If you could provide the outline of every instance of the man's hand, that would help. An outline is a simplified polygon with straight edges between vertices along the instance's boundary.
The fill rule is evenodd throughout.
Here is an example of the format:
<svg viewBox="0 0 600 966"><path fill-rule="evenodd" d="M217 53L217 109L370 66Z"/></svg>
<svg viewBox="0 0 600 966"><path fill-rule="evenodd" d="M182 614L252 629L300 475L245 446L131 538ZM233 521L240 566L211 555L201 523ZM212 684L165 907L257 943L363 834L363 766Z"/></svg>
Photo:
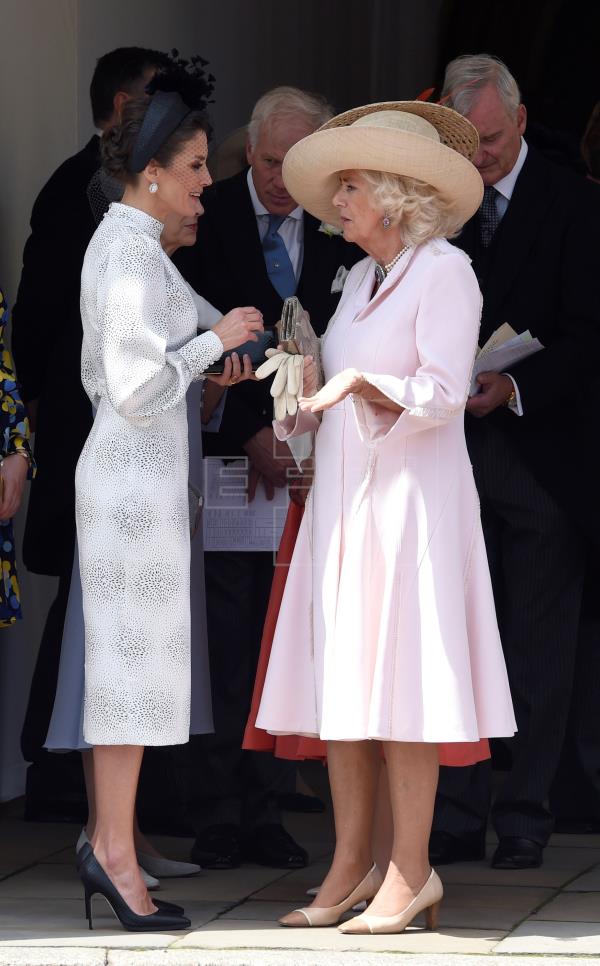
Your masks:
<svg viewBox="0 0 600 966"><path fill-rule="evenodd" d="M288 482L288 469L295 467L295 462L286 443L279 441L271 428L265 427L245 443L244 448L250 462L248 489L248 499L250 503L254 497L259 479L263 479L268 499L273 499L273 488L284 488Z"/></svg>
<svg viewBox="0 0 600 966"><path fill-rule="evenodd" d="M477 382L482 387L479 393L469 398L466 405L466 411L472 415L479 418L486 416L499 407L505 405L514 389L513 381L506 374L491 372L482 372L477 377Z"/></svg>

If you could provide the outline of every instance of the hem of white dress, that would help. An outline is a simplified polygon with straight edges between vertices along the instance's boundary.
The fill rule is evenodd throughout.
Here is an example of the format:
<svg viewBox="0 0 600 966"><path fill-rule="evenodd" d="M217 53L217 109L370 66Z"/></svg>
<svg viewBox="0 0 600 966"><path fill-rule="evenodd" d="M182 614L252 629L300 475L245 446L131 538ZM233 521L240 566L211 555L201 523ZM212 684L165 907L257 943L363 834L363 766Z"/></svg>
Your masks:
<svg viewBox="0 0 600 966"><path fill-rule="evenodd" d="M84 736L84 741L89 745L93 747L100 746L129 746L152 747L168 747L188 743L190 735L188 731L184 737L174 737L167 740L164 739L158 740L154 737L149 739L139 735L134 736L111 736L109 741L106 736L102 736L101 740L95 741L92 737ZM211 732L193 732L196 733L213 733ZM54 751L58 749L48 749Z"/></svg>

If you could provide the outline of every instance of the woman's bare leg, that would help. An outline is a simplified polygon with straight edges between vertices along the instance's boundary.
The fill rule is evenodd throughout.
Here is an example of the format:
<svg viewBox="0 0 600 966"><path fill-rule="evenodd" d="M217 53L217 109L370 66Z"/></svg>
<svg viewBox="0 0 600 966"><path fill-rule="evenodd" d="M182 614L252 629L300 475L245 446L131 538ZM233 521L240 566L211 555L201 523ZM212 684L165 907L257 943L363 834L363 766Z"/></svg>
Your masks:
<svg viewBox="0 0 600 966"><path fill-rule="evenodd" d="M96 825L91 839L96 858L130 907L138 914L143 915L156 911L141 877L135 853L133 833L136 795L140 768L144 750L142 746L124 745L109 746L95 746L93 750L93 770L96 810Z"/></svg>
<svg viewBox="0 0 600 966"><path fill-rule="evenodd" d="M96 822L96 811L94 778L93 755L92 750L82 752L82 760L85 780L88 805L88 818L86 824L86 831L88 838L92 839L94 833ZM141 831L139 827L136 813L134 811L134 844L136 849L145 853L159 857L163 857Z"/></svg>
<svg viewBox="0 0 600 966"><path fill-rule="evenodd" d="M94 779L93 752L91 749L81 753L88 807L88 815L85 827L88 837L91 841L95 831L96 821L96 809Z"/></svg>
<svg viewBox="0 0 600 966"><path fill-rule="evenodd" d="M386 742L385 746L394 828L392 855L383 884L367 911L374 915L389 916L398 914L409 904L425 883L430 873L428 848L438 777L438 753L436 744L398 742Z"/></svg>
<svg viewBox="0 0 600 966"><path fill-rule="evenodd" d="M384 876L391 858L393 842L393 822L387 766L382 758L377 789L373 834L373 858Z"/></svg>
<svg viewBox="0 0 600 966"><path fill-rule="evenodd" d="M379 764L379 744L369 741L356 742L328 742L328 766L334 813L336 836L336 846L332 864L312 905L319 908L333 906L345 899L367 873L373 864L371 840ZM304 917L298 913L291 913L284 919L290 924L307 925Z"/></svg>

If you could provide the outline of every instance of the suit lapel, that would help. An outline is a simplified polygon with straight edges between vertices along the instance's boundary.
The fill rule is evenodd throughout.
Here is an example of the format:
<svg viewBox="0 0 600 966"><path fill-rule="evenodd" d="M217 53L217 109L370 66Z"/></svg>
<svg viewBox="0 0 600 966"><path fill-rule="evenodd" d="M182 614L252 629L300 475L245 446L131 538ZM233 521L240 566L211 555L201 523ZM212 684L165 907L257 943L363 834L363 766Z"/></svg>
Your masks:
<svg viewBox="0 0 600 966"><path fill-rule="evenodd" d="M302 267L298 283L297 291L300 294L307 279L318 277L320 273L319 270L322 267L319 255L318 234L318 229L319 221L305 211L303 217L304 221L303 242L303 254Z"/></svg>
<svg viewBox="0 0 600 966"><path fill-rule="evenodd" d="M483 282L484 318L494 325L500 314L506 296L514 288L515 280L539 234L543 220L547 218L552 194L555 190L548 181L543 167L534 151L530 147L528 155L515 185L514 191L493 243L494 250L490 251L491 263Z"/></svg>
<svg viewBox="0 0 600 966"><path fill-rule="evenodd" d="M216 209L218 216L215 220L215 225L228 260L235 268L235 273L244 280L251 278L254 284L264 276L265 282L269 284L255 215L246 181L246 171L231 181L229 190L220 192L218 182L214 189L218 203Z"/></svg>

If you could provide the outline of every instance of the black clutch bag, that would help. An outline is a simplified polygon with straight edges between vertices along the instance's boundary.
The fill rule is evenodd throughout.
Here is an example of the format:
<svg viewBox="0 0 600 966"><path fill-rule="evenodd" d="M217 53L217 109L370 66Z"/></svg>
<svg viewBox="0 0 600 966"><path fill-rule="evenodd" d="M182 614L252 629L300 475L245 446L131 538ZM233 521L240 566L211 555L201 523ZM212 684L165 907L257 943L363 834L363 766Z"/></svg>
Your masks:
<svg viewBox="0 0 600 966"><path fill-rule="evenodd" d="M235 352L239 355L240 363L242 363L244 353L250 356L253 372L266 360L265 352L268 348L276 348L278 343L276 330L270 328L260 335L257 341L249 341L240 346L235 349L225 352L218 360L205 370L205 374L220 374L223 372L225 359Z"/></svg>

